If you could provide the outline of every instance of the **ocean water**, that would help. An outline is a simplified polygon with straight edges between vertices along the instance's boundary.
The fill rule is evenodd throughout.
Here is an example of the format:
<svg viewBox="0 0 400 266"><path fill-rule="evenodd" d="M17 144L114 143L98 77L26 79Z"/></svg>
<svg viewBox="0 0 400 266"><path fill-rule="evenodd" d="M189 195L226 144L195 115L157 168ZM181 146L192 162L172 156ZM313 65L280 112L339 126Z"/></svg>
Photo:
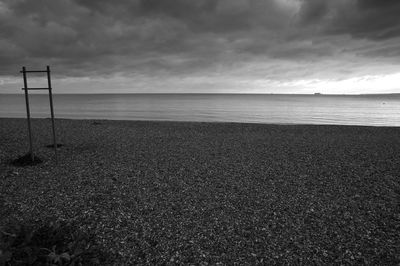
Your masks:
<svg viewBox="0 0 400 266"><path fill-rule="evenodd" d="M400 95L337 96L329 95L258 95L228 94L55 94L54 98L55 118L90 119L135 120L201 121L295 124L326 124L349 125L386 126L400 126ZM0 94L0 117L26 117L25 100L23 94ZM50 116L48 95L31 94L30 99L31 113L32 117L44 118Z"/></svg>

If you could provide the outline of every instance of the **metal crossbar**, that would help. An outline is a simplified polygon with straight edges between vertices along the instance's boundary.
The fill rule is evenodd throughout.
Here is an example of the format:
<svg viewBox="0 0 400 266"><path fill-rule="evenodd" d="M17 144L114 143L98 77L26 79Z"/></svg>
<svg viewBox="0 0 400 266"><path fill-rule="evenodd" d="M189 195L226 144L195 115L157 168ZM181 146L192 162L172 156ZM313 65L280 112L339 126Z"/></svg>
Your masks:
<svg viewBox="0 0 400 266"><path fill-rule="evenodd" d="M20 90L27 90L25 89L30 90L47 90L50 88L23 88Z"/></svg>
<svg viewBox="0 0 400 266"><path fill-rule="evenodd" d="M51 67L47 66L46 70L42 71L43 70L35 70L27 71L25 67L26 66L22 66L22 71L19 72L23 74L24 86L25 87L21 89L25 91L26 110L27 112L28 132L29 136L30 154L32 162L34 161L34 155L32 137L31 122L31 118L29 104L29 96L28 91L31 90L48 90L49 92L49 98L51 117L52 124L53 142L55 155L55 159L56 163L58 162L57 153L57 149L56 136L55 127L54 110L53 105L52 90L50 74L50 68ZM47 73L48 87L46 88L28 88L27 81L27 77L26 73Z"/></svg>
<svg viewBox="0 0 400 266"><path fill-rule="evenodd" d="M45 73L48 71L46 70L34 70L26 71L28 70L22 71L24 70L20 71L20 73L25 73L23 72L28 73Z"/></svg>

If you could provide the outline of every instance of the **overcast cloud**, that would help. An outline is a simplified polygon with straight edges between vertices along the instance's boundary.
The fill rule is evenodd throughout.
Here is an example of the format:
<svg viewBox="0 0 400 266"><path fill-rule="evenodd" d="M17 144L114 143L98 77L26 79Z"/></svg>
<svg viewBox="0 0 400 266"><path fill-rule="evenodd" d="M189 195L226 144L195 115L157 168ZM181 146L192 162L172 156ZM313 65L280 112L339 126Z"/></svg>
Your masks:
<svg viewBox="0 0 400 266"><path fill-rule="evenodd" d="M400 1L396 0L118 0L0 0L0 89L4 92L13 92L21 87L22 80L18 71L24 65L30 68L44 68L47 64L53 68L55 92L276 92L280 93L317 91L334 93L397 92L400 80Z"/></svg>

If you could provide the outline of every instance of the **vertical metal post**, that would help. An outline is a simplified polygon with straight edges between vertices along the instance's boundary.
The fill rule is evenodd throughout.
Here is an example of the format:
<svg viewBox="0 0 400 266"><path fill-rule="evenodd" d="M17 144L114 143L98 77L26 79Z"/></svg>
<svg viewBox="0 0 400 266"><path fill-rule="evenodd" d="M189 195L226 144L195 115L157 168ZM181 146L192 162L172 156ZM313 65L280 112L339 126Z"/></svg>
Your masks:
<svg viewBox="0 0 400 266"><path fill-rule="evenodd" d="M55 123L54 114L53 103L52 92L51 81L50 72L50 68L51 67L47 66L47 76L48 80L49 96L50 105L51 117L52 124L53 140L54 149L55 155L55 159L56 163L58 163L57 152L57 145L56 138Z"/></svg>
<svg viewBox="0 0 400 266"><path fill-rule="evenodd" d="M30 153L31 159L33 163L34 160L33 146L32 139L31 125L30 114L29 101L28 92L26 70L24 65L22 68L24 84L24 88L26 105L27 116L28 130L29 139Z"/></svg>

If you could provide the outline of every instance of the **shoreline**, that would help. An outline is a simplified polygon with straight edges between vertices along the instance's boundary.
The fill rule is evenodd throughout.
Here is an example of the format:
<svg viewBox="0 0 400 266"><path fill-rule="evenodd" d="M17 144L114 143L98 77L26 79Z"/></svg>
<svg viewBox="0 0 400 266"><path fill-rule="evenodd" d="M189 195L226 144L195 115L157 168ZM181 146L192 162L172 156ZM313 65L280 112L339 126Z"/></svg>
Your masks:
<svg viewBox="0 0 400 266"><path fill-rule="evenodd" d="M19 167L11 166L9 162L28 151L26 119L0 118L0 227L12 221L39 222L49 219L71 221L79 225L81 230L93 233L98 243L115 256L115 260L104 264L158 264L175 262L185 264L235 264L328 264L337 263L393 265L400 262L397 245L400 235L398 230L400 194L400 127L341 126L331 125L294 125L188 122L56 119L58 143L64 144L59 150L59 164L54 164L53 151L45 146L52 143L50 122L45 119L33 119L34 148L43 163L33 166Z"/></svg>
<svg viewBox="0 0 400 266"><path fill-rule="evenodd" d="M154 122L159 123L157 122L174 123L197 123L202 124L200 123L221 124L240 124L249 125L282 126L323 126L346 127L361 127L384 128L400 128L400 126L382 125L374 125L342 124L324 124L290 123L272 123L250 122L228 121L200 121L178 120L145 120L147 119L140 120L118 119L96 118L63 118L55 117L55 121L69 120L76 121L106 121L113 122L111 121L120 122ZM1 117L0 115L0 119L4 119L4 120L8 119L27 120L27 117ZM49 117L35 117L31 120L47 120L52 119Z"/></svg>

